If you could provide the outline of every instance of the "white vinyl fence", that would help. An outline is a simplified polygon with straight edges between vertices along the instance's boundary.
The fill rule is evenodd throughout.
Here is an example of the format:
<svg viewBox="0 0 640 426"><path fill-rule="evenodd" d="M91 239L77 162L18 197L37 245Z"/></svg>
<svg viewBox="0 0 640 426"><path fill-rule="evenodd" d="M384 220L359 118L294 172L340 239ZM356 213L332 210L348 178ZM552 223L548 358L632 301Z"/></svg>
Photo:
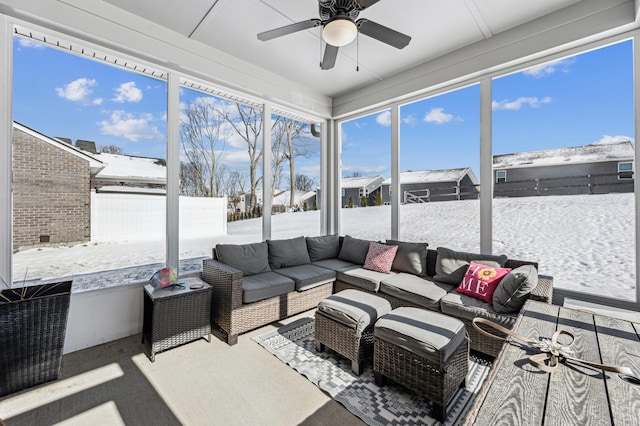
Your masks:
<svg viewBox="0 0 640 426"><path fill-rule="evenodd" d="M132 194L122 193L97 193L92 190L91 197L91 242L128 241L148 241L165 239L166 234L166 211L165 196L159 195ZM181 197L179 199L180 239L203 238L227 233L227 198L207 198Z"/></svg>

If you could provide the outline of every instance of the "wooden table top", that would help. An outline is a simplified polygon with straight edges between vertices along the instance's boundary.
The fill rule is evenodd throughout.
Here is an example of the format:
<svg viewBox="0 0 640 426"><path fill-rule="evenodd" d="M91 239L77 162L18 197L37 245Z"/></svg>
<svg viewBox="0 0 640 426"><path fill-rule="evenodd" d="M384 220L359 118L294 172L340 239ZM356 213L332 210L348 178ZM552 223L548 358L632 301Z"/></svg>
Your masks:
<svg viewBox="0 0 640 426"><path fill-rule="evenodd" d="M468 416L466 424L482 426L489 425L640 425L640 385L626 382L618 374L588 367L573 362L561 364L553 373L546 373L529 364L528 357L541 352L536 349L529 349L510 344L506 344L496 359L492 370ZM571 347L575 352L575 357L596 363L630 368L634 376L640 377L640 324L534 301L527 301L514 328L514 332L536 341L541 337L550 338L556 330L567 330L576 337Z"/></svg>

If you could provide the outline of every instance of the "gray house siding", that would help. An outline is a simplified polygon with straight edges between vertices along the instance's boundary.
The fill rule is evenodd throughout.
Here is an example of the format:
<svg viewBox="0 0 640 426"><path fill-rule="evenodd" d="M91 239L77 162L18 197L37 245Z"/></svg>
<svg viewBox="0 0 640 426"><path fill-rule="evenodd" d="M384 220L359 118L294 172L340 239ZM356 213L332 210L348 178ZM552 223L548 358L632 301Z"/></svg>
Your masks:
<svg viewBox="0 0 640 426"><path fill-rule="evenodd" d="M599 194L617 192L634 192L634 179L619 179L618 172L618 163L627 161L615 161L533 167L510 168L502 169L498 168L494 170L494 197L515 197L545 195L564 195ZM498 170L506 170L506 182L497 182L497 174Z"/></svg>

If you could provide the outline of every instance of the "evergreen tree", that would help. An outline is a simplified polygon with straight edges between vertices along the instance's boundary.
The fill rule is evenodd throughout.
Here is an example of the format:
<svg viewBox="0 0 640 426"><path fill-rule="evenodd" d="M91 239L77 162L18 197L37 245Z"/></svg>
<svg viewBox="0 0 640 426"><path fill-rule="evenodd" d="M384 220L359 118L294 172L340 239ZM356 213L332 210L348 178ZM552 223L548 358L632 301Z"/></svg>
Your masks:
<svg viewBox="0 0 640 426"><path fill-rule="evenodd" d="M353 198L350 195L348 202L348 208L353 208L355 205Z"/></svg>
<svg viewBox="0 0 640 426"><path fill-rule="evenodd" d="M318 210L317 201L318 200L314 200L313 206L313 210Z"/></svg>
<svg viewBox="0 0 640 426"><path fill-rule="evenodd" d="M308 203L305 201L303 204L303 211L306 211L304 212L308 211Z"/></svg>
<svg viewBox="0 0 640 426"><path fill-rule="evenodd" d="M376 197L375 202L376 206L381 206L383 203L381 194L381 190L378 190L376 193Z"/></svg>
<svg viewBox="0 0 640 426"><path fill-rule="evenodd" d="M367 207L367 198L363 195L361 198L360 203L361 207Z"/></svg>

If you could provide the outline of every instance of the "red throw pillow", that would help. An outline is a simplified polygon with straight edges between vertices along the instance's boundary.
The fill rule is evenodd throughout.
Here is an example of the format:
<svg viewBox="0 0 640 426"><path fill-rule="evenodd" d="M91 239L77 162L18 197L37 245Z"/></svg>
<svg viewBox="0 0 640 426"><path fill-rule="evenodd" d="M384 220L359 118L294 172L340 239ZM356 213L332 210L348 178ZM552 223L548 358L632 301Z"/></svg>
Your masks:
<svg viewBox="0 0 640 426"><path fill-rule="evenodd" d="M510 272L512 268L496 268L471 261L462 281L455 291L484 301L493 304L493 295L502 278Z"/></svg>
<svg viewBox="0 0 640 426"><path fill-rule="evenodd" d="M399 246L393 245L389 245L377 243L372 241L369 245L369 249L363 267L366 269L388 274L391 272L392 264Z"/></svg>

